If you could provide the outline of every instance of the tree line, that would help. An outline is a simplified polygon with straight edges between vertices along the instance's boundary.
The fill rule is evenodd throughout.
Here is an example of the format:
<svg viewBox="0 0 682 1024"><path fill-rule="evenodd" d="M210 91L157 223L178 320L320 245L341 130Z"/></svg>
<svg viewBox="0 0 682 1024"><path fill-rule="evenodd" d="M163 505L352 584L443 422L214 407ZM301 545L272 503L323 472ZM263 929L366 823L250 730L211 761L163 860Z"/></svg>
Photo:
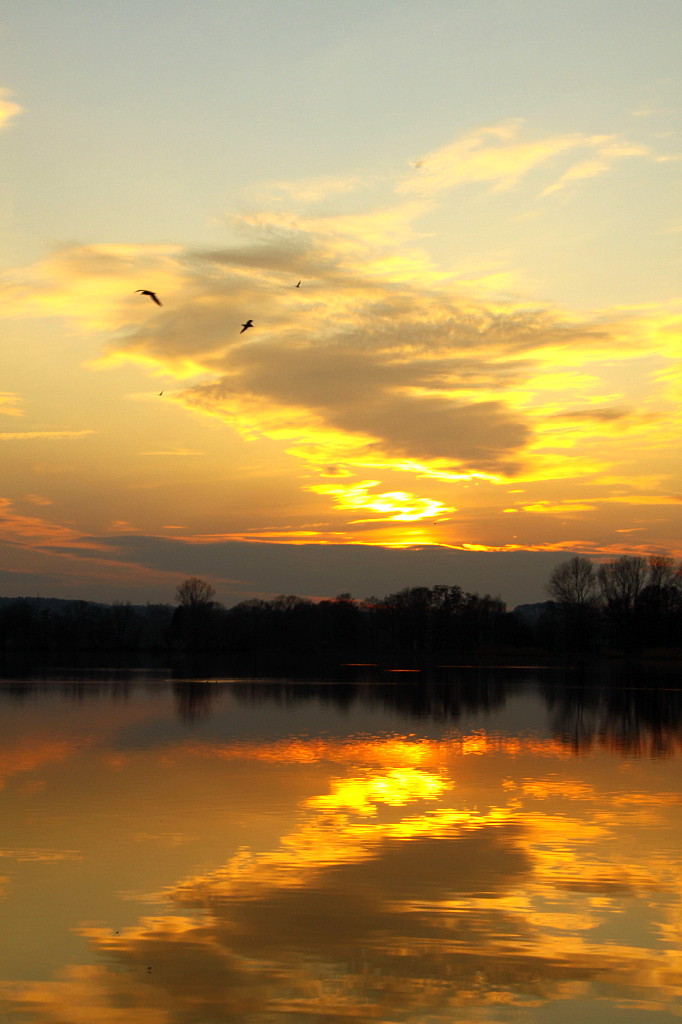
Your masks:
<svg viewBox="0 0 682 1024"><path fill-rule="evenodd" d="M37 656L42 652L95 654L123 652L163 658L212 657L229 666L230 658L280 656L291 659L356 661L401 660L406 664L445 661L484 654L511 657L538 650L559 656L576 653L587 655L682 647L682 567L668 557L624 557L597 565L578 555L556 566L546 583L548 601L508 611L502 599L463 591L458 585L408 587L388 595L357 600L347 593L321 601L285 594L272 599L248 599L228 609L216 601L214 588L206 581L192 576L176 588L176 605L150 604L142 606L28 598L0 599L0 657Z"/></svg>
<svg viewBox="0 0 682 1024"><path fill-rule="evenodd" d="M653 555L646 558L639 556L624 556L597 566L585 557L576 556L556 566L548 580L547 591L553 601L538 624L555 642L573 650L616 650L629 651L641 648L679 648L682 644L682 563L676 563L672 557Z"/></svg>
<svg viewBox="0 0 682 1024"><path fill-rule="evenodd" d="M399 655L413 659L423 659L448 652L491 648L503 642L512 627L512 619L500 599L465 592L458 586L411 587L386 596L357 600L345 592L332 599L316 601L292 595L282 595L271 600L249 599L228 610L214 603L212 588L199 579L185 581L193 595L182 595L172 623L173 639L185 650L201 651L210 649L238 653L276 652L303 657L330 656L359 661Z"/></svg>
<svg viewBox="0 0 682 1024"><path fill-rule="evenodd" d="M94 654L108 652L148 652L161 651L166 648L174 610L171 605L161 604L134 605L127 602L108 604L85 601L36 598L0 598L0 657L8 657L14 654L28 656L51 652Z"/></svg>

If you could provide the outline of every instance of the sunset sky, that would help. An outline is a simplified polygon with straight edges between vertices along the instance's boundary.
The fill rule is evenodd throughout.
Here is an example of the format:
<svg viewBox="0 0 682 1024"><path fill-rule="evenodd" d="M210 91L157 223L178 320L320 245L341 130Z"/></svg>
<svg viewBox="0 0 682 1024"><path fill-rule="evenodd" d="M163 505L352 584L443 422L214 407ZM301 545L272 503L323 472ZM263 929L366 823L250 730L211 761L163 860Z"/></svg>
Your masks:
<svg viewBox="0 0 682 1024"><path fill-rule="evenodd" d="M545 599L542 584L554 564L578 552L597 559L652 553L682 557L680 270L682 164L679 0L343 0L192 0L5 0L0 15L0 194L2 282L0 353L0 594L171 602L178 581L195 574L210 580L223 603L286 592L321 598L346 590L361 598L411 585L454 584L517 602ZM158 292L161 307L135 289Z"/></svg>

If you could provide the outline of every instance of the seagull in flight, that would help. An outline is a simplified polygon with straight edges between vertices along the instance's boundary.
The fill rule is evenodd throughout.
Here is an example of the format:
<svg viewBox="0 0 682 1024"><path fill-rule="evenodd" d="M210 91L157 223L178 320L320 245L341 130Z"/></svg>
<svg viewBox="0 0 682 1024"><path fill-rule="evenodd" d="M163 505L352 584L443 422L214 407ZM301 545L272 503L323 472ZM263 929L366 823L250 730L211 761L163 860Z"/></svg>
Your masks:
<svg viewBox="0 0 682 1024"><path fill-rule="evenodd" d="M136 292L143 294L141 295L149 296L157 305L161 306L162 304L154 291L142 289L137 289Z"/></svg>
<svg viewBox="0 0 682 1024"><path fill-rule="evenodd" d="M252 319L248 319L246 322L241 325L242 329L239 333L241 334L242 333L251 327L253 327L253 323Z"/></svg>

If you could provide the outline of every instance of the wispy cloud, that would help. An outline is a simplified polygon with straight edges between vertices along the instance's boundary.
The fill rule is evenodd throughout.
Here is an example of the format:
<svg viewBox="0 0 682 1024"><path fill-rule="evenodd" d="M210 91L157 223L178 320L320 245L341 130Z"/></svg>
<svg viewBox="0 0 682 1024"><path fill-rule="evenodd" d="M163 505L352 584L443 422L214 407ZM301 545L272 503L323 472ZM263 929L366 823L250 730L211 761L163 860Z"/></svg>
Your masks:
<svg viewBox="0 0 682 1024"><path fill-rule="evenodd" d="M0 440L26 440L45 439L49 440L76 439L95 433L95 431L88 429L80 430L53 430L0 432Z"/></svg>
<svg viewBox="0 0 682 1024"><path fill-rule="evenodd" d="M135 288L148 287L152 278L154 287L161 295L166 291L174 291L185 279L180 258L181 250L178 246L154 245L99 244L86 246L71 246L57 250L35 264L5 272L0 279L3 299L3 316L20 316L27 319L62 316L87 330L115 331L140 318L140 301L150 302L135 293Z"/></svg>
<svg viewBox="0 0 682 1024"><path fill-rule="evenodd" d="M342 177L324 176L294 181L273 181L250 188L248 192L250 199L271 204L280 200L307 204L321 202L331 197L353 192L367 184L366 178L359 175L347 175Z"/></svg>
<svg viewBox="0 0 682 1024"><path fill-rule="evenodd" d="M565 188L572 183L591 178L607 173L616 160L628 157L645 156L652 156L648 147L627 144L613 137L586 139L585 148L595 150L595 155L581 160L571 166L553 183L547 186L542 192L543 196L549 195Z"/></svg>
<svg viewBox="0 0 682 1024"><path fill-rule="evenodd" d="M650 152L646 147L629 144L615 136L591 136L575 133L539 139L523 138L524 122L520 119L511 119L475 130L421 158L414 166L414 173L397 184L396 192L432 196L446 189L474 182L489 183L494 192L509 189L534 170L545 166L546 173L551 173L560 157L582 151L592 155L575 163L541 191L546 195L565 187L570 182L604 173L616 159L631 156L644 156Z"/></svg>
<svg viewBox="0 0 682 1024"><path fill-rule="evenodd" d="M12 95L11 91L5 88L0 88L0 129L7 126L12 119L22 112L21 106L10 98Z"/></svg>
<svg viewBox="0 0 682 1024"><path fill-rule="evenodd" d="M43 548L57 548L103 550L103 544L84 536L76 530L44 518L23 515L16 512L12 502L6 498L0 498L0 541L22 547Z"/></svg>
<svg viewBox="0 0 682 1024"><path fill-rule="evenodd" d="M559 191L567 187L570 183L598 176L604 173L608 170L608 163L604 159L596 158L581 161L568 168L557 180L543 189L542 194L546 196Z"/></svg>
<svg viewBox="0 0 682 1024"><path fill-rule="evenodd" d="M0 415L15 416L23 416L23 411L17 407L21 399L17 394L10 392L0 392Z"/></svg>
<svg viewBox="0 0 682 1024"><path fill-rule="evenodd" d="M145 456L200 456L204 454L204 452L191 449L178 447L178 448L161 449L155 450L142 451L138 454Z"/></svg>
<svg viewBox="0 0 682 1024"><path fill-rule="evenodd" d="M40 506L49 506L53 504L53 500L43 495L31 494L27 494L23 497L25 501L33 505Z"/></svg>

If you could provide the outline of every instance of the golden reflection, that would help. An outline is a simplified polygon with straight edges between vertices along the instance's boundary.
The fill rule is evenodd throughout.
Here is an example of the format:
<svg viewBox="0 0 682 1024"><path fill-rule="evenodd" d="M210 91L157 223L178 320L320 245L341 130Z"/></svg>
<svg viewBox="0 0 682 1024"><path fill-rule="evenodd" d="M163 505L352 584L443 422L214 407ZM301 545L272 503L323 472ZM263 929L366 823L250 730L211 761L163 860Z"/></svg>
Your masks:
<svg viewBox="0 0 682 1024"><path fill-rule="evenodd" d="M447 787L447 782L435 776L415 769L405 768L396 768L386 774L363 778L332 780L330 794L311 798L308 802L308 806L330 810L347 809L364 816L376 814L378 802L392 806L402 806L414 799L432 800L438 798Z"/></svg>
<svg viewBox="0 0 682 1024"><path fill-rule="evenodd" d="M270 741L192 742L132 754L104 752L100 764L120 778L140 778L147 764L169 776L169 798L158 816L170 814L179 777L188 773L212 787L205 828L214 833L240 827L247 808L230 809L245 772L267 772L269 791L287 798L260 847L257 831L240 833L243 839L219 866L198 866L152 896L165 909L119 929L97 922L78 927L98 961L65 968L55 980L0 983L0 998L10 1014L23 1014L30 1024L126 1024L132 1019L153 1024L203 1024L206 1020L334 1019L463 1021L507 1007L532 1022L534 1010L560 1000L589 999L607 1015L613 1005L662 1013L667 1024L682 993L679 894L682 868L669 843L661 850L657 842L681 804L672 788L644 787L632 769L598 757L577 760L567 743L535 735L509 735L481 730L432 738L411 735L299 736Z"/></svg>
<svg viewBox="0 0 682 1024"><path fill-rule="evenodd" d="M323 761L362 764L389 764L393 763L419 765L440 764L443 758L462 757L479 754L529 755L535 757L568 759L575 755L570 743L557 739L532 736L507 736L496 733L475 732L470 734L452 736L445 740L411 739L400 737L338 740L319 737L296 737L266 742L239 741L225 745L185 744L165 754L167 758L183 757L190 751L201 757L224 760L244 759L294 763Z"/></svg>
<svg viewBox="0 0 682 1024"><path fill-rule="evenodd" d="M558 795L568 799L584 799L592 797L594 793L593 787L583 782L555 779L546 779L524 780L522 788L524 794L532 795L536 799L544 799L548 797Z"/></svg>

